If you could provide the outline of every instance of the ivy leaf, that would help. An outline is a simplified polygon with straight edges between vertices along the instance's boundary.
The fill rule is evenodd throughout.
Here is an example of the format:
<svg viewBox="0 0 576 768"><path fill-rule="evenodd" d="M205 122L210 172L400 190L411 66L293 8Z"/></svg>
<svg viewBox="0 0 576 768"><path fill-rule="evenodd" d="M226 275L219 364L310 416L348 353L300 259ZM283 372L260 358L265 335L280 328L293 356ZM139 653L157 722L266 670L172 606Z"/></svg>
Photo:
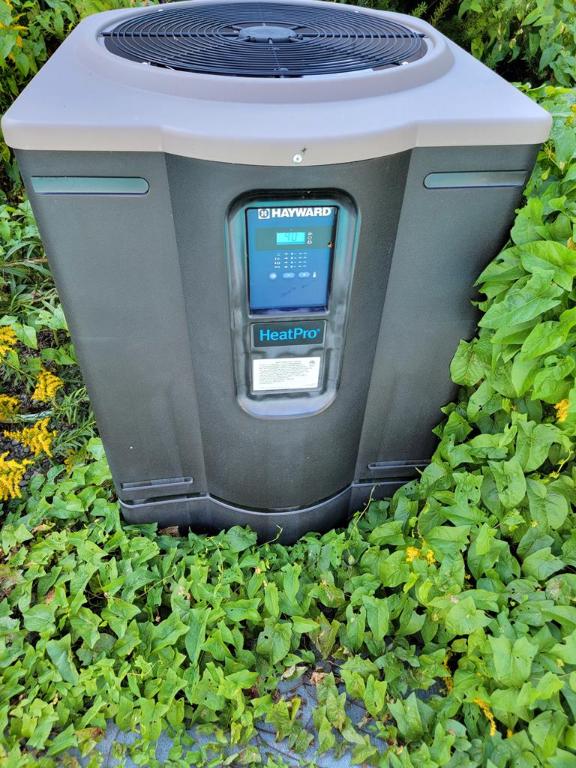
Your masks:
<svg viewBox="0 0 576 768"><path fill-rule="evenodd" d="M153 628L151 649L156 653L164 648L173 646L180 637L188 632L188 627L180 618L177 613L172 613L169 617Z"/></svg>
<svg viewBox="0 0 576 768"><path fill-rule="evenodd" d="M365 765L369 764L369 760L377 755L378 755L378 749L370 741L369 737L367 736L362 739L362 743L358 743L354 748L352 755L352 763L355 765Z"/></svg>
<svg viewBox="0 0 576 768"><path fill-rule="evenodd" d="M36 329L29 325L16 323L12 326L19 341L29 348L33 349L37 349L38 345L37 338Z"/></svg>
<svg viewBox="0 0 576 768"><path fill-rule="evenodd" d="M315 717L315 723L318 730L318 745L319 753L322 754L328 751L334 747L336 739L330 722L325 714L326 707L322 707L322 716L319 721L319 725Z"/></svg>
<svg viewBox="0 0 576 768"><path fill-rule="evenodd" d="M117 639L113 646L113 652L121 658L130 655L135 648L142 643L139 628L137 622L133 620L128 625L123 635Z"/></svg>
<svg viewBox="0 0 576 768"><path fill-rule="evenodd" d="M140 608L120 598L113 596L109 598L107 606L103 609L101 614L102 618L119 638L124 636L129 621L140 613Z"/></svg>
<svg viewBox="0 0 576 768"><path fill-rule="evenodd" d="M266 619L264 628L257 637L256 651L269 659L274 664L278 663L284 659L290 651L292 636L292 629L290 624L286 622L277 622L272 619Z"/></svg>
<svg viewBox="0 0 576 768"><path fill-rule="evenodd" d="M277 585L273 582L269 582L264 593L264 606L268 615L273 618L278 618L280 614L279 595Z"/></svg>
<svg viewBox="0 0 576 768"><path fill-rule="evenodd" d="M291 619L294 631L299 634L306 634L315 632L320 628L317 622L311 619L297 616L293 616Z"/></svg>
<svg viewBox="0 0 576 768"><path fill-rule="evenodd" d="M504 508L509 509L516 507L521 503L526 494L526 481L522 467L518 458L514 457L509 460L497 463L493 461L488 462L493 477L495 482L500 502Z"/></svg>
<svg viewBox="0 0 576 768"><path fill-rule="evenodd" d="M341 631L341 637L342 643L352 651L356 651L360 649L364 641L366 618L366 608L360 607L357 612L352 605L348 605L345 612L347 620Z"/></svg>
<svg viewBox="0 0 576 768"><path fill-rule="evenodd" d="M553 484L546 484L541 481L533 479L528 479L527 484L527 494L528 498L530 515L533 521L541 525L543 530L549 529L556 530L562 526L569 514L569 502L565 495Z"/></svg>
<svg viewBox="0 0 576 768"><path fill-rule="evenodd" d="M566 398L573 382L567 379L574 370L576 363L572 357L563 357L549 356L541 363L539 368L534 377L532 388L532 397L546 402L554 404Z"/></svg>
<svg viewBox="0 0 576 768"><path fill-rule="evenodd" d="M562 165L572 161L576 153L576 136L572 127L569 123L560 123L554 126L555 151L556 161Z"/></svg>
<svg viewBox="0 0 576 768"><path fill-rule="evenodd" d="M51 745L47 752L48 755L52 756L66 752L78 746L78 740L73 723L60 733L56 737L51 740Z"/></svg>
<svg viewBox="0 0 576 768"><path fill-rule="evenodd" d="M541 199L533 197L527 200L526 205L518 212L511 234L513 242L518 245L541 239L537 229L542 225L543 219L543 203Z"/></svg>
<svg viewBox="0 0 576 768"><path fill-rule="evenodd" d="M468 539L471 529L471 525L447 526L435 526L426 533L426 542L434 551L437 555L441 554L448 557L456 557L458 553L464 550L468 543Z"/></svg>
<svg viewBox="0 0 576 768"><path fill-rule="evenodd" d="M534 359L555 350L566 342L570 328L556 321L545 321L534 327L522 345L521 350L522 357L528 360Z"/></svg>
<svg viewBox="0 0 576 768"><path fill-rule="evenodd" d="M538 360L534 359L530 359L518 354L514 358L510 372L510 379L515 391L516 396L520 397L525 394L528 389L532 385L535 374L539 366Z"/></svg>
<svg viewBox="0 0 576 768"><path fill-rule="evenodd" d="M433 712L430 707L416 697L415 693L411 693L404 701L399 700L394 702L390 702L388 706L390 712L396 721L399 731L406 741L413 741L421 738L428 724L432 720Z"/></svg>
<svg viewBox="0 0 576 768"><path fill-rule="evenodd" d="M260 618L259 606L261 602L261 598L254 598L250 599L239 599L224 606L224 610L228 619L233 622L238 623L244 621L248 621L259 622Z"/></svg>
<svg viewBox="0 0 576 768"><path fill-rule="evenodd" d="M374 529L369 535L368 539L370 543L380 546L393 545L400 545L404 543L403 524L402 520L392 520L382 524Z"/></svg>
<svg viewBox="0 0 576 768"><path fill-rule="evenodd" d="M560 302L563 289L543 274L535 274L523 285L516 285L510 289L502 300L491 305L479 322L481 327L495 330L515 326L534 319L557 306ZM537 244L529 244L525 247Z"/></svg>
<svg viewBox="0 0 576 768"><path fill-rule="evenodd" d="M367 682L363 700L367 710L370 715L375 718L379 717L384 711L386 704L387 682L378 680L372 675L370 675Z"/></svg>
<svg viewBox="0 0 576 768"><path fill-rule="evenodd" d="M74 684L78 683L78 673L72 661L71 652L71 639L70 635L65 635L57 640L49 640L46 644L46 650L50 659L58 671L62 679L66 682Z"/></svg>
<svg viewBox="0 0 576 768"><path fill-rule="evenodd" d="M237 526L232 526L223 536L224 541L227 543L231 552L238 553L243 551L256 544L257 537L255 532L250 529Z"/></svg>
<svg viewBox="0 0 576 768"><path fill-rule="evenodd" d="M189 627L185 637L185 645L191 665L196 666L206 637L206 629L208 618L210 614L210 609L206 608L191 609L187 618L189 623Z"/></svg>
<svg viewBox="0 0 576 768"><path fill-rule="evenodd" d="M372 660L364 658L355 654L340 666L340 673L347 686L349 684L346 680L347 676L352 682L354 674L364 681L366 681L370 675L377 676L378 674L378 668Z"/></svg>
<svg viewBox="0 0 576 768"><path fill-rule="evenodd" d="M323 580L319 585L315 586L312 590L312 595L318 599L323 605L329 608L334 608L342 606L345 602L345 599L343 591L332 583Z"/></svg>
<svg viewBox="0 0 576 768"><path fill-rule="evenodd" d="M569 719L560 710L543 712L530 721L528 725L528 731L538 753L545 758L551 757L557 749L561 736Z"/></svg>
<svg viewBox="0 0 576 768"><path fill-rule="evenodd" d="M558 643L549 651L553 657L560 658L565 664L576 665L576 630L567 635L562 643Z"/></svg>
<svg viewBox="0 0 576 768"><path fill-rule="evenodd" d="M393 588L407 581L410 573L409 567L406 561L406 557L404 549L394 552L388 556L379 557L378 568L378 576L383 586Z"/></svg>
<svg viewBox="0 0 576 768"><path fill-rule="evenodd" d="M536 275L551 274L554 281L563 289L567 291L571 290L573 280L576 275L576 251L572 250L565 245L548 240L544 240L517 246L522 265L527 271Z"/></svg>
<svg viewBox="0 0 576 768"><path fill-rule="evenodd" d="M81 607L76 615L70 618L70 624L76 638L83 639L90 649L94 647L100 636L98 631L101 621L99 617L89 609L85 607Z"/></svg>
<svg viewBox="0 0 576 768"><path fill-rule="evenodd" d="M288 564L282 568L282 609L291 615L294 613L302 613L299 604L298 606L297 598L300 587L300 580L301 566ZM334 585L326 585L328 587Z"/></svg>
<svg viewBox="0 0 576 768"><path fill-rule="evenodd" d="M504 635L488 638L493 654L492 658L495 670L495 680L503 686L519 688L531 675L532 663L539 650L538 645L531 643L526 637L522 637L512 642Z"/></svg>
<svg viewBox="0 0 576 768"><path fill-rule="evenodd" d="M553 574L565 568L564 562L552 554L550 547L544 547L529 555L525 558L522 564L522 570L527 576L531 576L540 581L545 581Z"/></svg>
<svg viewBox="0 0 576 768"><path fill-rule="evenodd" d="M455 604L451 607L446 616L445 623L447 631L454 635L467 635L489 624L490 620L483 611L477 609L474 601L472 597L455 597Z"/></svg>
<svg viewBox="0 0 576 768"><path fill-rule="evenodd" d="M237 672L228 674L220 681L219 693L231 699L235 698L239 690L251 688L255 685L258 679L258 672L245 669Z"/></svg>
<svg viewBox="0 0 576 768"><path fill-rule="evenodd" d="M503 541L497 538L497 531L487 524L483 524L477 531L476 535L469 548L467 556L468 567L475 578L477 579L488 572L508 549L507 544ZM523 522L524 518L519 518Z"/></svg>
<svg viewBox="0 0 576 768"><path fill-rule="evenodd" d="M519 422L516 446L516 456L524 472L531 472L539 468L547 458L551 447L555 443L563 445L567 454L570 449L570 442L564 434L558 428L551 424L536 424L532 422Z"/></svg>
<svg viewBox="0 0 576 768"><path fill-rule="evenodd" d="M338 620L334 619L330 622L321 614L318 618L320 629L318 633L314 638L314 641L323 659L328 658L333 648L340 629L341 624Z"/></svg>
<svg viewBox="0 0 576 768"><path fill-rule="evenodd" d="M386 599L378 598L371 596L364 596L362 599L366 612L366 617L368 626L372 633L372 637L376 648L384 651L385 645L385 639L389 632L390 618L390 612L389 605Z"/></svg>
<svg viewBox="0 0 576 768"><path fill-rule="evenodd" d="M469 342L460 341L456 352L452 360L450 367L450 373L453 382L466 386L473 386L479 382L487 372L487 367L481 355L478 354L476 341Z"/></svg>
<svg viewBox="0 0 576 768"><path fill-rule="evenodd" d="M54 622L55 606L48 604L36 604L23 612L24 627L29 631L34 632L50 634L56 630Z"/></svg>

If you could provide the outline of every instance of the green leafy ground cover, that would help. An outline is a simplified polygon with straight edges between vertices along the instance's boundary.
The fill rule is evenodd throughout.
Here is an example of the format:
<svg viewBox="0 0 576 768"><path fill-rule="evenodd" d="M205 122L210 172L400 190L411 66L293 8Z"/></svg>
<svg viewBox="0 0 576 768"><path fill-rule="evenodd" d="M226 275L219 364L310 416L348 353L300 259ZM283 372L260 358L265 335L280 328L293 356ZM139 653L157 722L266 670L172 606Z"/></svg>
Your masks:
<svg viewBox="0 0 576 768"><path fill-rule="evenodd" d="M435 457L418 482L409 483L389 501L373 502L343 530L307 536L290 548L274 542L258 547L253 533L237 528L217 536L180 538L150 526L122 526L101 444L95 437L67 333L26 203L1 215L4 234L2 305L5 333L0 374L4 396L17 400L3 428L13 432L47 419L40 451L15 439L7 447L29 462L17 497L6 503L0 537L0 764L11 767L76 765L75 748L95 767L102 759L94 747L110 720L141 738L131 750L137 764L154 766L156 741L163 730L175 736L169 766L283 765L248 741L264 727L302 751L314 741L321 751L351 749L356 763L386 767L571 768L576 765L576 470L576 328L574 227L576 220L576 94L568 89L543 87L532 92L556 117L553 136L542 152L511 234L513 241L479 277L482 317L477 338L459 345L450 373L461 387L457 401L446 407ZM314 689L318 701L312 725L301 721L302 699L279 691L279 682L301 677ZM211 737L209 745L192 744L184 731L194 724ZM40 370L50 372L53 391L36 400ZM360 702L366 715L354 725L346 708L349 701ZM386 752L373 745L373 735L389 743Z"/></svg>

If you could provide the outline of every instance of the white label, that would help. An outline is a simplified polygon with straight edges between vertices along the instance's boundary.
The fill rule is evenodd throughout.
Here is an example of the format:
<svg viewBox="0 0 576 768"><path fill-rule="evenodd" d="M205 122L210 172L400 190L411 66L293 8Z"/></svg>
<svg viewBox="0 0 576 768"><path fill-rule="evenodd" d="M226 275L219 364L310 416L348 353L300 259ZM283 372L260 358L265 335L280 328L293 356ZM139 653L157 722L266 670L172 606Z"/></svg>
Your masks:
<svg viewBox="0 0 576 768"><path fill-rule="evenodd" d="M253 359L253 392L266 391L312 389L317 389L319 381L321 357L290 357L270 359Z"/></svg>

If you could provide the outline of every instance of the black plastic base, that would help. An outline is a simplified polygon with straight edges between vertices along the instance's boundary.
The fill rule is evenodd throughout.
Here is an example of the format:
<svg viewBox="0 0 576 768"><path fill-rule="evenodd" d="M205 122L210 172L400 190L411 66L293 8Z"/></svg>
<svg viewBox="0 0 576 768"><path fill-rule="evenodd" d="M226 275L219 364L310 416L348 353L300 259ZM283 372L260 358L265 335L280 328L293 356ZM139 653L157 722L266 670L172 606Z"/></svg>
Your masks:
<svg viewBox="0 0 576 768"><path fill-rule="evenodd" d="M336 495L309 507L281 512L254 511L235 506L210 496L192 496L144 502L119 502L125 522L136 524L157 522L160 527L176 526L187 527L198 532L216 532L236 525L249 526L256 531L260 542L277 539L284 544L291 544L310 531L323 532L346 524L352 514L362 508L370 498L384 498L390 496L408 480L388 480L381 483L365 483L353 484Z"/></svg>

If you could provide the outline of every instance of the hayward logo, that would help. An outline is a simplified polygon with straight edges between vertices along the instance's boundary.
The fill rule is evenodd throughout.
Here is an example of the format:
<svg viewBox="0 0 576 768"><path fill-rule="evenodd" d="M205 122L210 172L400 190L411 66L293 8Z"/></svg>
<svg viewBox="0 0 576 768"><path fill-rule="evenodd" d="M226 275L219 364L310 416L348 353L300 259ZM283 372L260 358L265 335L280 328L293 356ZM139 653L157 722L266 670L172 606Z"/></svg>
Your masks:
<svg viewBox="0 0 576 768"><path fill-rule="evenodd" d="M317 206L315 207L300 207L278 208L262 208L258 209L258 219L281 218L323 217L330 216L333 212L333 208L328 206Z"/></svg>
<svg viewBox="0 0 576 768"><path fill-rule="evenodd" d="M280 322L253 325L253 342L255 347L264 347L286 345L305 345L322 344L324 337L324 321L317 322L313 321L297 321L292 323Z"/></svg>

